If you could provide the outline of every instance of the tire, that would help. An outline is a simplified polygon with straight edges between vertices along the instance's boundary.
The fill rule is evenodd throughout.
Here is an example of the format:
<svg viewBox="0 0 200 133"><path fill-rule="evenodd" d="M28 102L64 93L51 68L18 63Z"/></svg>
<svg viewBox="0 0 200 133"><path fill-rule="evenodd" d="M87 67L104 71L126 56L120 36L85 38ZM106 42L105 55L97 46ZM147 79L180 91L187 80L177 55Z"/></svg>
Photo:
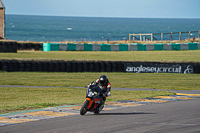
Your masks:
<svg viewBox="0 0 200 133"><path fill-rule="evenodd" d="M91 62L89 64L89 72L94 72L94 64L95 63Z"/></svg>
<svg viewBox="0 0 200 133"><path fill-rule="evenodd" d="M72 72L77 72L77 68L78 64L77 66L78 63L76 62L72 62Z"/></svg>
<svg viewBox="0 0 200 133"><path fill-rule="evenodd" d="M83 63L81 62L77 62L77 72L83 72Z"/></svg>
<svg viewBox="0 0 200 133"><path fill-rule="evenodd" d="M111 72L111 68L112 70L111 66L111 62L106 62L106 72Z"/></svg>
<svg viewBox="0 0 200 133"><path fill-rule="evenodd" d="M99 62L100 64L100 72L106 72L106 63L104 62Z"/></svg>
<svg viewBox="0 0 200 133"><path fill-rule="evenodd" d="M84 72L88 72L88 65L89 67L88 62L83 62L83 67L82 65L83 71Z"/></svg>
<svg viewBox="0 0 200 133"><path fill-rule="evenodd" d="M100 112L98 107L94 112L94 114L98 115Z"/></svg>
<svg viewBox="0 0 200 133"><path fill-rule="evenodd" d="M100 72L100 67L99 62L95 62L94 65L94 72Z"/></svg>
<svg viewBox="0 0 200 133"><path fill-rule="evenodd" d="M66 61L66 72L72 72L71 66L72 68L72 64L69 60L67 63Z"/></svg>
<svg viewBox="0 0 200 133"><path fill-rule="evenodd" d="M101 111L102 111L104 107L104 105L100 111L98 107L94 112L94 114L98 115L100 112Z"/></svg>
<svg viewBox="0 0 200 133"><path fill-rule="evenodd" d="M85 115L87 112L88 111L87 108L89 104L89 101L87 99L83 104L80 111L80 115Z"/></svg>

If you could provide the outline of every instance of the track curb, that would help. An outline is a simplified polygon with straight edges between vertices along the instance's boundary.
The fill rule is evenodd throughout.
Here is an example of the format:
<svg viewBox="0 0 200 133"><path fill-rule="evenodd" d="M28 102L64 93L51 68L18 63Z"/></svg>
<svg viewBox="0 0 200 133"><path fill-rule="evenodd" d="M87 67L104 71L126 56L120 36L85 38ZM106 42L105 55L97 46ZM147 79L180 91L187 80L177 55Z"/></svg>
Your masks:
<svg viewBox="0 0 200 133"><path fill-rule="evenodd" d="M3 126L15 124L23 123L27 122L44 120L54 118L60 117L64 117L76 115L79 115L79 111L81 107L81 105L67 105L65 106L51 107L47 108L32 110L18 112L3 114L0 115L0 127ZM168 102L173 102L187 100L195 99L200 98L200 94L193 94L177 93L177 95L165 96L159 96L151 98L137 99L127 100L123 100L111 102L106 102L105 109L102 111L111 110L115 110L113 109L132 107L139 106L143 106L151 104L160 104Z"/></svg>

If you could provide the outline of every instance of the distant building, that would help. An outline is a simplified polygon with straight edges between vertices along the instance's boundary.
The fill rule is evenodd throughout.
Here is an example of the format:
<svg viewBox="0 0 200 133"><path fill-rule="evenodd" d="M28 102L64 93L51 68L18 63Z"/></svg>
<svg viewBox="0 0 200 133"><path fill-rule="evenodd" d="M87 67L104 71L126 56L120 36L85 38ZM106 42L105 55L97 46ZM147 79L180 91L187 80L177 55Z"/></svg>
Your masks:
<svg viewBox="0 0 200 133"><path fill-rule="evenodd" d="M5 7L2 0L0 0L0 39L4 39L5 37Z"/></svg>

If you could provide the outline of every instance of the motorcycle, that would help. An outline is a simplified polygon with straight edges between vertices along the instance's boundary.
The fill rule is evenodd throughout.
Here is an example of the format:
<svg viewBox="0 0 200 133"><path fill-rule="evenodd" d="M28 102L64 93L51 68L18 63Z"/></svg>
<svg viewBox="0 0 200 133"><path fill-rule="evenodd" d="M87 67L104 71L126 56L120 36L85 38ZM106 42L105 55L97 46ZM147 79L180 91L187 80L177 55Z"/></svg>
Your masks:
<svg viewBox="0 0 200 133"><path fill-rule="evenodd" d="M99 114L99 112L104 108L102 107L101 106L101 102L102 90L98 85L93 82L89 85L88 84L88 88L86 92L86 98L80 110L80 115L84 115L88 112L86 111L94 112L95 114Z"/></svg>

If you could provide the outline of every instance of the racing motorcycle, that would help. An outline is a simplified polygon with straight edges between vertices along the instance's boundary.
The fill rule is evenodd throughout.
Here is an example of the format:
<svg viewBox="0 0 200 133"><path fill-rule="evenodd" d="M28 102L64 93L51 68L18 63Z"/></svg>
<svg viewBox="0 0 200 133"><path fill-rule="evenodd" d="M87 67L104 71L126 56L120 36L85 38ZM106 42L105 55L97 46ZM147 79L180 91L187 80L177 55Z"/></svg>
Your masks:
<svg viewBox="0 0 200 133"><path fill-rule="evenodd" d="M88 112L86 111L94 112L95 114L99 114L99 112L104 108L102 107L101 106L101 97L103 93L102 94L102 89L93 81L89 86L88 84L88 88L86 92L86 98L80 110L80 114L83 115L84 115Z"/></svg>

